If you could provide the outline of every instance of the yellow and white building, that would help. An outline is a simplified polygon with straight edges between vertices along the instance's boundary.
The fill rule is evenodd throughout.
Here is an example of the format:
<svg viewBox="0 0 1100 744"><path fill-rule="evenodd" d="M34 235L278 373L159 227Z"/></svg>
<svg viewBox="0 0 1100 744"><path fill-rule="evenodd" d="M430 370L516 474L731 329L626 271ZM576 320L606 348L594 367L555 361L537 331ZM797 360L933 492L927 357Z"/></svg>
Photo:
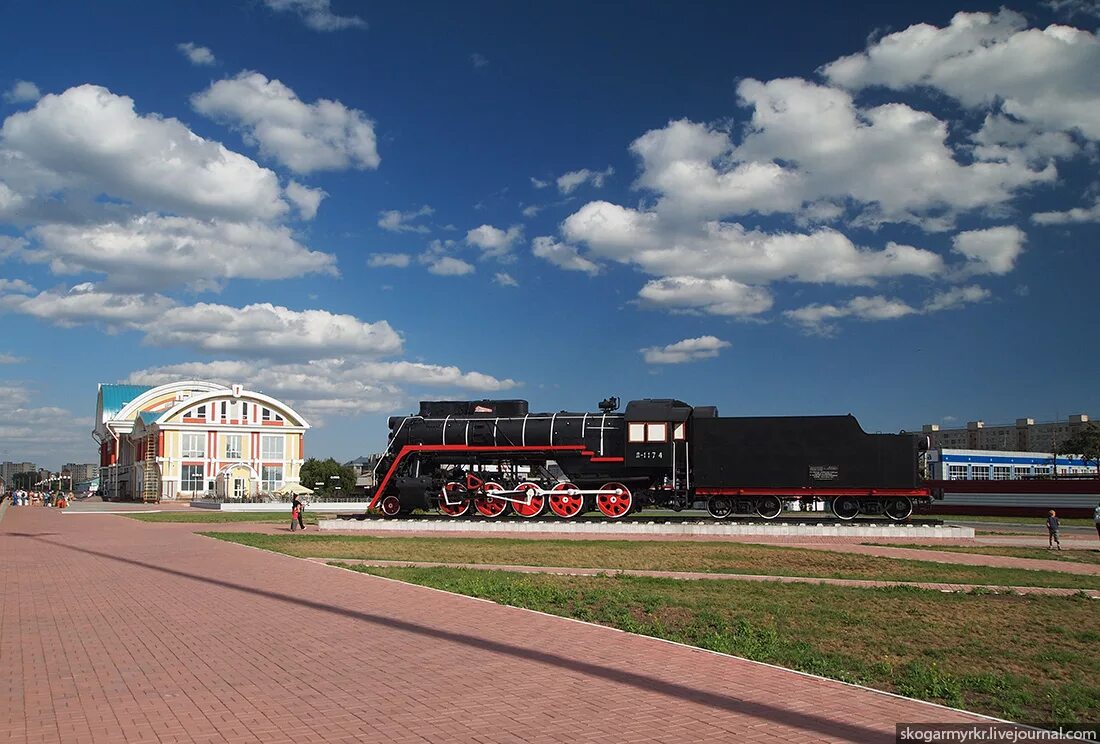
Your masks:
<svg viewBox="0 0 1100 744"><path fill-rule="evenodd" d="M200 381L184 381L155 387L100 384L94 437L100 444L100 492L104 498L155 501L166 499L192 499L212 496L228 499L251 499L274 492L286 484L299 482L299 471L304 458L304 432L311 427L305 419L283 402L238 385L226 386Z"/></svg>

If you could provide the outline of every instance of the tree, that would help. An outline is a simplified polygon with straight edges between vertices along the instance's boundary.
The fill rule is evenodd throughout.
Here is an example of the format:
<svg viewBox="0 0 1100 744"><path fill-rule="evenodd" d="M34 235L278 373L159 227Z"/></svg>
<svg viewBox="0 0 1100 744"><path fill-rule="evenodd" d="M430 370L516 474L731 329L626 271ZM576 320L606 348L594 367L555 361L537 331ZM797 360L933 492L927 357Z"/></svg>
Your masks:
<svg viewBox="0 0 1100 744"><path fill-rule="evenodd" d="M1096 463L1098 476L1100 476L1100 427L1090 422L1059 445L1057 454L1072 455L1080 455L1086 464L1092 462Z"/></svg>
<svg viewBox="0 0 1100 744"><path fill-rule="evenodd" d="M12 474L12 489L29 490L33 489L35 485L39 482L39 474L35 471L25 471Z"/></svg>
<svg viewBox="0 0 1100 744"><path fill-rule="evenodd" d="M355 485L356 478L353 470L349 467L345 467L332 458L321 460L314 458L309 458L302 465L300 472L300 482L305 486L313 490L317 496L330 496L336 493L336 485L340 486L339 494L350 495ZM321 486L315 485L322 482Z"/></svg>

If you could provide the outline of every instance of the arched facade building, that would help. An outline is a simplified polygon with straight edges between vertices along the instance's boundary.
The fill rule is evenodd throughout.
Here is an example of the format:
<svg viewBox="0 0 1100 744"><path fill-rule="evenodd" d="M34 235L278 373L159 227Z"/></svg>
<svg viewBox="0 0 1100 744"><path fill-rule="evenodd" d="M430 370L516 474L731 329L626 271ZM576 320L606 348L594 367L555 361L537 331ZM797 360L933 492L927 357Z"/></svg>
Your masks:
<svg viewBox="0 0 1100 744"><path fill-rule="evenodd" d="M146 386L99 384L95 437L100 446L100 493L108 499L138 499L146 501L202 498L212 495L232 499L254 498L299 480L299 471L304 458L304 434L310 424L287 404L258 392L201 381L183 381L154 387Z"/></svg>

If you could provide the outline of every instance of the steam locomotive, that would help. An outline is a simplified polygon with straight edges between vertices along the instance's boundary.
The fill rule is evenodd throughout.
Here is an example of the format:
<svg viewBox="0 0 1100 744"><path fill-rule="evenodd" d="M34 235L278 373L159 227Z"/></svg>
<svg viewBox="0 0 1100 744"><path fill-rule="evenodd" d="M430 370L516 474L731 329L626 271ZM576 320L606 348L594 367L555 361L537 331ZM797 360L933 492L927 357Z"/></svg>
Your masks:
<svg viewBox="0 0 1100 744"><path fill-rule="evenodd" d="M918 463L926 442L919 434L866 434L853 416L773 417L719 417L716 406L692 406L675 399L631 400L620 414L618 397L601 401L598 412L529 413L526 400L422 401L418 414L389 418L389 444L378 464L370 505L388 517L399 517L416 509L436 511L453 518L478 515L497 520L510 513L528 520L548 512L567 521L593 510L614 521L645 507L673 509L704 508L716 519L747 513L773 520L788 506L825 502L838 519L850 520L860 515L883 516L898 522L909 517L916 503L931 501L930 491L920 485Z"/></svg>

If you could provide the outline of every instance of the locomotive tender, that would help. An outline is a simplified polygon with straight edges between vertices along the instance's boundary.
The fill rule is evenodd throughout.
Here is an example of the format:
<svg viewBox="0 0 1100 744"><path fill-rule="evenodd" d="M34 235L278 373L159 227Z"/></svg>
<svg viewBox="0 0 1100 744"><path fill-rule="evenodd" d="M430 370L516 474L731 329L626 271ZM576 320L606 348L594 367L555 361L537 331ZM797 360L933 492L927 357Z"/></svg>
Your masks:
<svg viewBox="0 0 1100 744"><path fill-rule="evenodd" d="M786 505L825 500L838 518L849 521L859 515L883 515L898 522L909 517L916 502L930 502L930 491L919 484L918 460L927 440L916 434L866 434L853 416L771 417L719 417L715 406L691 406L676 399L631 400L620 414L618 397L600 402L598 412L529 413L526 400L422 401L419 414L389 418L389 444L375 471L376 481L370 504L388 517L404 515L415 509L436 510L454 519L472 514L496 520L511 512L523 519L547 513L571 520L594 508L613 521L648 506L677 510L705 507L714 518L750 513L769 519L779 516Z"/></svg>

